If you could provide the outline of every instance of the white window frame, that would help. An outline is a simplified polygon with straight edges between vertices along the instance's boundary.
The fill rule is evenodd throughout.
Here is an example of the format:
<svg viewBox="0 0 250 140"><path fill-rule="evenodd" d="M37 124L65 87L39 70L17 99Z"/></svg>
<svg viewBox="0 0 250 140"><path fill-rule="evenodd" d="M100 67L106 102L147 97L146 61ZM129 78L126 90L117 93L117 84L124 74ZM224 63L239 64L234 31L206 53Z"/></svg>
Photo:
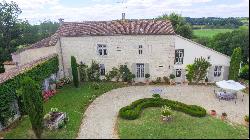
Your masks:
<svg viewBox="0 0 250 140"><path fill-rule="evenodd" d="M103 44L97 44L97 52L99 56L107 56L108 54L107 49L107 45Z"/></svg>
<svg viewBox="0 0 250 140"><path fill-rule="evenodd" d="M176 62L174 63L177 64L183 64L184 58L184 49L176 49L178 50L174 50L176 51L175 54L177 54L177 58L178 57ZM175 59L176 61L176 56Z"/></svg>
<svg viewBox="0 0 250 140"><path fill-rule="evenodd" d="M222 73L222 66L217 66L217 64L214 68L214 77L220 77Z"/></svg>
<svg viewBox="0 0 250 140"><path fill-rule="evenodd" d="M142 55L143 51L143 46L141 45L139 45L138 50L139 55Z"/></svg>

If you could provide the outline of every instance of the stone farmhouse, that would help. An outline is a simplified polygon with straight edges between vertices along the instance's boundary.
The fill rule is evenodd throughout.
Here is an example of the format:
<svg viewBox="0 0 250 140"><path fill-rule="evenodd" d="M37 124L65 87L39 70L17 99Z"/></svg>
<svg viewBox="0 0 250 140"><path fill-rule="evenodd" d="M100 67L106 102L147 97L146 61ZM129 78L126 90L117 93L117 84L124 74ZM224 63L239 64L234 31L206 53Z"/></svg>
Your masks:
<svg viewBox="0 0 250 140"><path fill-rule="evenodd" d="M123 20L103 21L66 22L60 21L60 26L55 34L34 44L29 47L18 51L12 54L12 62L4 62L6 71L14 69L31 62L53 54L58 54L60 66L58 76L61 78L65 76L71 76L70 57L75 56L78 63L82 62L88 65L94 60L100 64L100 73L102 78L103 76L114 67L119 67L119 65L126 65L136 76L135 82L143 82L145 79L145 74L150 74L150 79L154 80L158 77L168 76L175 73L177 82L184 82L186 79L185 75L186 73L185 69L186 65L193 63L195 58L202 57L206 58L212 64L207 74L209 82L213 82L228 79L230 61L230 57L227 56L176 34L174 31L170 21L164 20Z"/></svg>

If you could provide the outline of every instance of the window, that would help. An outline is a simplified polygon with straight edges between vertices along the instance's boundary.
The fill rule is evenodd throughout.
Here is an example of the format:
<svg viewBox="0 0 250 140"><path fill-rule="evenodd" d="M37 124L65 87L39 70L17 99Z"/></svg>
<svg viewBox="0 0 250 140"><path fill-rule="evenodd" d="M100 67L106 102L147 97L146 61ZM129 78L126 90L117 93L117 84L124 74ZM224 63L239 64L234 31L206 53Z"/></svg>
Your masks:
<svg viewBox="0 0 250 140"><path fill-rule="evenodd" d="M137 70L136 77L139 78L144 78L145 74L144 76L144 64L138 63L136 64Z"/></svg>
<svg viewBox="0 0 250 140"><path fill-rule="evenodd" d="M139 54L142 54L143 49L142 51L142 45L139 45Z"/></svg>
<svg viewBox="0 0 250 140"><path fill-rule="evenodd" d="M181 69L176 69L176 77L181 77Z"/></svg>
<svg viewBox="0 0 250 140"><path fill-rule="evenodd" d="M108 54L107 51L106 45L100 44L97 45L98 54L101 56L106 56Z"/></svg>
<svg viewBox="0 0 250 140"><path fill-rule="evenodd" d="M214 77L220 77L221 76L221 72L222 66L215 66L214 71Z"/></svg>
<svg viewBox="0 0 250 140"><path fill-rule="evenodd" d="M100 64L100 74L101 76L105 76L105 65L104 64Z"/></svg>
<svg viewBox="0 0 250 140"><path fill-rule="evenodd" d="M177 49L179 50L175 50L175 64L183 64L184 54L184 49Z"/></svg>

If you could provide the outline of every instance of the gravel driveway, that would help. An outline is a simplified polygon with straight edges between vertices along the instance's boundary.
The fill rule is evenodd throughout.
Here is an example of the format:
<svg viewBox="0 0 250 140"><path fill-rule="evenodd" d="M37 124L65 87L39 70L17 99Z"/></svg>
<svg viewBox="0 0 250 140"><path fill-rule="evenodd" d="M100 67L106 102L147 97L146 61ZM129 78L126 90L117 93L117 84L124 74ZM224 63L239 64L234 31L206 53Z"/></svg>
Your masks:
<svg viewBox="0 0 250 140"><path fill-rule="evenodd" d="M152 97L152 93L151 90L157 88L163 89L164 92L161 96L168 99L175 100L188 104L199 105L203 107L208 111L212 109L216 110L218 114L225 112L228 114L228 120L234 122L239 123L243 123L243 119L244 115L249 114L249 96L240 92L237 99L235 105L235 101L220 101L214 97L213 90L216 88L213 86L201 86L179 85L174 86L134 86L116 89L106 93L98 98L90 104L85 113L82 122L77 138L82 139L105 139L118 138L118 137L114 130L117 117L119 109L130 104L132 102L139 99L147 97Z"/></svg>

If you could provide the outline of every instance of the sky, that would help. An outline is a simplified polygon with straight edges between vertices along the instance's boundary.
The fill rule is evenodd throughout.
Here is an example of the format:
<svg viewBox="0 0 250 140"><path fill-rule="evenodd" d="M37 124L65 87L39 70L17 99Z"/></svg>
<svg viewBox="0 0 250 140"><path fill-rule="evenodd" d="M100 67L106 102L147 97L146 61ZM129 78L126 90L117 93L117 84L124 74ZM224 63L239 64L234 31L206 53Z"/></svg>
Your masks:
<svg viewBox="0 0 250 140"><path fill-rule="evenodd" d="M65 22L66 21L89 21L112 20L121 19L122 12L126 12L126 19L143 19L154 18L158 16L166 13L167 14L174 12L186 17L249 17L249 0L4 0L7 2L13 1L17 3L22 10L22 13L19 18L27 20L32 24L37 24L45 20L58 21L59 18L63 18Z"/></svg>

